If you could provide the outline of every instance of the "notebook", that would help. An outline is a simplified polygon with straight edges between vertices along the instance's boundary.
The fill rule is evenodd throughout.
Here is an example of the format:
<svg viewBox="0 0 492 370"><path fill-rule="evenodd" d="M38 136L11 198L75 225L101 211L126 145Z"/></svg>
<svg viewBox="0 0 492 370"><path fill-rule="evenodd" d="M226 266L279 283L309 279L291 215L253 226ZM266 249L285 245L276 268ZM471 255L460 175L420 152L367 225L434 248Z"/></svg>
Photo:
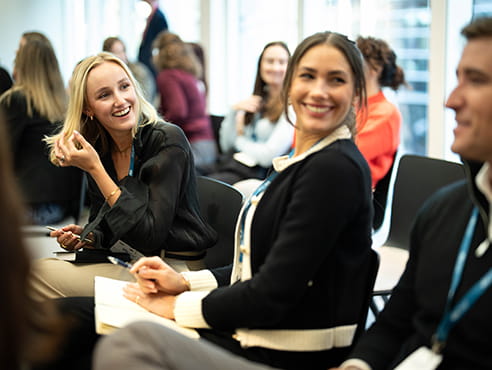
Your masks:
<svg viewBox="0 0 492 370"><path fill-rule="evenodd" d="M180 326L173 320L167 319L150 312L133 302L127 299L123 295L123 287L129 282L97 276L95 278L95 312L96 332L99 334L108 334L117 329L136 321L150 321L165 326L192 338L198 339L199 335L196 330Z"/></svg>

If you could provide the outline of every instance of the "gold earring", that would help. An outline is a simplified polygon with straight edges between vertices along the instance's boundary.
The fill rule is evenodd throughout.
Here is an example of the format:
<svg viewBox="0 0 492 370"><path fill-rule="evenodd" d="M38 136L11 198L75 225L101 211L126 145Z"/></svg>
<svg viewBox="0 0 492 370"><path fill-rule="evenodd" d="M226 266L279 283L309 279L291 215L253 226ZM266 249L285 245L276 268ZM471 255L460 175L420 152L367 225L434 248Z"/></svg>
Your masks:
<svg viewBox="0 0 492 370"><path fill-rule="evenodd" d="M90 115L90 119L92 122L93 118L93 115Z"/></svg>

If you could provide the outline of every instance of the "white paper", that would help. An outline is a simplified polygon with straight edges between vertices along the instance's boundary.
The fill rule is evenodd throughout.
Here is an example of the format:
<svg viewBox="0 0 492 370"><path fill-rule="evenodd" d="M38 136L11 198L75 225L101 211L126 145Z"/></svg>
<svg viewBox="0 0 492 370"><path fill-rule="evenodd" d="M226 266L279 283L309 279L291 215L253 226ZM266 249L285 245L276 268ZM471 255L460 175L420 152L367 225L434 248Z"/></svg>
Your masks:
<svg viewBox="0 0 492 370"><path fill-rule="evenodd" d="M435 370L442 360L442 355L436 353L432 351L426 347L420 347L399 364L394 370Z"/></svg>
<svg viewBox="0 0 492 370"><path fill-rule="evenodd" d="M199 338L199 334L196 330L179 326L175 321L162 317L150 312L133 302L127 299L123 295L123 287L129 282L97 276L95 278L95 308L96 330L99 334L106 334L109 332L101 328L109 326L119 328L136 321L149 321L166 326L192 338Z"/></svg>

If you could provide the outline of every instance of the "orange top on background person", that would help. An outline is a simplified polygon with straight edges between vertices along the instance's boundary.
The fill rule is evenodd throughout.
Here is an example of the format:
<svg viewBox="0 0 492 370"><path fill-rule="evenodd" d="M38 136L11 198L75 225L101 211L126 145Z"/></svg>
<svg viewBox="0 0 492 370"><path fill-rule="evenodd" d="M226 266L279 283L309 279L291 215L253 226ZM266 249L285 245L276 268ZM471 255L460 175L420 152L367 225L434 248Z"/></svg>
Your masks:
<svg viewBox="0 0 492 370"><path fill-rule="evenodd" d="M364 58L366 83L368 97L367 108L357 111L357 135L355 139L357 145L370 166L373 188L383 178L392 166L396 152L400 143L400 130L402 119L399 109L385 97L382 88L389 87L395 91L402 85L406 84L403 70L396 63L396 54L384 40L371 37L358 37L356 42Z"/></svg>

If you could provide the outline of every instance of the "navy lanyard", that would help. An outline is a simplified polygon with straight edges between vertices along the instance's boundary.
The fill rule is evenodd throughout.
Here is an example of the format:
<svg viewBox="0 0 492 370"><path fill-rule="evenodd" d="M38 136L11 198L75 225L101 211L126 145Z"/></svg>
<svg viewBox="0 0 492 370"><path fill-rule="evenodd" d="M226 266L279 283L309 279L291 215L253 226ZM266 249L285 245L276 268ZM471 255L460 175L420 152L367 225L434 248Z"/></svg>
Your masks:
<svg viewBox="0 0 492 370"><path fill-rule="evenodd" d="M244 231L246 216L251 206L251 200L255 197L264 192L269 185L278 174L278 172L274 171L263 181L247 200L242 213L240 221L239 235L239 239L240 245L243 245L244 237ZM291 158L296 150L292 149L288 155L289 158ZM243 252L240 252L239 261L242 262Z"/></svg>
<svg viewBox="0 0 492 370"><path fill-rule="evenodd" d="M441 351L447 339L449 332L453 326L457 323L492 284L492 268L489 269L487 273L468 290L461 300L451 307L451 303L454 297L463 272L466 260L473 236L478 217L478 210L475 206L473 210L462 240L458 256L454 268L451 284L448 295L444 313L433 339L434 340L432 350L437 353Z"/></svg>
<svg viewBox="0 0 492 370"><path fill-rule="evenodd" d="M130 164L129 169L128 176L133 177L134 170L134 166L135 152L133 142L132 144L131 153Z"/></svg>

